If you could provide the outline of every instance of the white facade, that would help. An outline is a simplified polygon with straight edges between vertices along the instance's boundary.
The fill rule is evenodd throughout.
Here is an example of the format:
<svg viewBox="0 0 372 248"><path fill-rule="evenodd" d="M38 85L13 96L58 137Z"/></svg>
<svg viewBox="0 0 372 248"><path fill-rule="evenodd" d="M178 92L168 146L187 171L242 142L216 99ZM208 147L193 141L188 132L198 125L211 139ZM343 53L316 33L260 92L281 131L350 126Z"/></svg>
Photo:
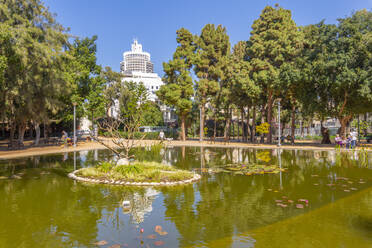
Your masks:
<svg viewBox="0 0 372 248"><path fill-rule="evenodd" d="M158 102L158 99L155 92L164 84L158 74L153 72L153 64L151 61L151 57L149 53L142 50L142 45L137 42L139 41L135 40L131 46L131 51L123 52L123 60L120 64L120 70L123 75L122 82L128 82L143 83L146 88L148 92L148 99L154 102ZM165 123L173 122L177 120L173 109L164 105L160 107L163 114L163 118ZM117 118L119 110L119 102L115 100L115 106L112 107L110 111L110 116Z"/></svg>
<svg viewBox="0 0 372 248"><path fill-rule="evenodd" d="M133 73L131 72L153 73L153 63L149 60L151 60L151 57L149 53L145 52L142 51L142 45L137 42L139 41L135 40L134 39L134 43L131 46L131 51L124 52L123 55L123 61L120 63L121 67L121 71L123 74L127 74L129 75Z"/></svg>
<svg viewBox="0 0 372 248"><path fill-rule="evenodd" d="M160 89L161 85L163 85L164 84L158 74L154 73L146 73L134 71L129 75L125 74L125 77L122 78L122 82L128 81L127 82L133 81L132 82L140 83L142 82L148 91L148 99L155 102L157 99L155 92Z"/></svg>
<svg viewBox="0 0 372 248"><path fill-rule="evenodd" d="M156 101L157 99L155 92L160 89L160 86L164 84L161 79L157 74L153 72L153 64L151 61L151 57L149 53L142 50L142 45L137 42L139 41L135 40L131 46L131 51L123 52L123 61L119 64L121 64L121 72L124 76L122 82L128 81L132 81L138 83L142 82L147 89L149 94L148 96L150 101Z"/></svg>

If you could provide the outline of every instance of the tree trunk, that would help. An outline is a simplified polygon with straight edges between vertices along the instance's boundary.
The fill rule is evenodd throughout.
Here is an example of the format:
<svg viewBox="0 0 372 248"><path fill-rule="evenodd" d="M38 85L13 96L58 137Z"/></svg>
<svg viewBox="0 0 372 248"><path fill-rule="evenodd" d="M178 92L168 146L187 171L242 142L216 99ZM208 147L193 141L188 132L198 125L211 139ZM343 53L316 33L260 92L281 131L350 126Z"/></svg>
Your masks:
<svg viewBox="0 0 372 248"><path fill-rule="evenodd" d="M273 91L269 90L268 95L268 100L267 105L268 103L267 109L268 107L267 117L267 121L269 125L269 130L267 143L272 143L272 103L273 101L272 92Z"/></svg>
<svg viewBox="0 0 372 248"><path fill-rule="evenodd" d="M292 107L291 118L291 144L294 145L295 137L295 106L293 103Z"/></svg>
<svg viewBox="0 0 372 248"><path fill-rule="evenodd" d="M230 136L230 130L231 118L229 117L230 115L228 114L227 116L225 128L224 133L224 139L226 143L229 140Z"/></svg>
<svg viewBox="0 0 372 248"><path fill-rule="evenodd" d="M342 137L346 137L346 128L350 121L352 117L352 115L349 115L341 117L338 118L341 125L339 132L339 135Z"/></svg>
<svg viewBox="0 0 372 248"><path fill-rule="evenodd" d="M213 141L215 141L216 137L217 127L216 114L214 116L214 124L213 137Z"/></svg>
<svg viewBox="0 0 372 248"><path fill-rule="evenodd" d="M24 140L24 134L26 129L26 125L23 123L19 125L18 130L18 140L19 144L23 144Z"/></svg>
<svg viewBox="0 0 372 248"><path fill-rule="evenodd" d="M304 135L304 124L302 120L301 131L300 129L301 135L302 138Z"/></svg>
<svg viewBox="0 0 372 248"><path fill-rule="evenodd" d="M237 116L237 140L241 139L240 138L240 135L239 137L240 133L240 129L239 116Z"/></svg>
<svg viewBox="0 0 372 248"><path fill-rule="evenodd" d="M261 124L264 123L264 114L262 114L261 117ZM264 143L264 136L265 135L261 134L261 141L259 142Z"/></svg>
<svg viewBox="0 0 372 248"><path fill-rule="evenodd" d="M38 145L39 144L40 136L40 124L37 122L35 122L34 124L36 135L35 140L34 144L35 142L35 145Z"/></svg>
<svg viewBox="0 0 372 248"><path fill-rule="evenodd" d="M15 126L14 122L10 122L10 134L9 139L11 148L13 145L13 143L15 131Z"/></svg>
<svg viewBox="0 0 372 248"><path fill-rule="evenodd" d="M204 138L204 120L205 116L204 118L205 112L205 105L203 104L201 104L201 116L200 120L201 118L200 123L200 139L203 140Z"/></svg>
<svg viewBox="0 0 372 248"><path fill-rule="evenodd" d="M245 137L245 132L244 123L245 125L244 118L245 120L244 115L244 108L242 108L241 111L241 122L242 136L242 140L244 143Z"/></svg>
<svg viewBox="0 0 372 248"><path fill-rule="evenodd" d="M5 137L5 122L3 119L2 128L2 137L6 138Z"/></svg>
<svg viewBox="0 0 372 248"><path fill-rule="evenodd" d="M327 128L323 127L323 117L321 120L321 134L323 138L322 139L321 144L331 144L331 143L329 135L329 130Z"/></svg>
<svg viewBox="0 0 372 248"><path fill-rule="evenodd" d="M185 141L186 139L186 130L185 126L186 122L186 117L185 115L181 115L181 137L182 141Z"/></svg>
<svg viewBox="0 0 372 248"><path fill-rule="evenodd" d="M231 139L235 139L235 125L233 119L232 122L232 128L233 138Z"/></svg>
<svg viewBox="0 0 372 248"><path fill-rule="evenodd" d="M247 110L246 121L247 131L246 142L248 142L250 134L251 134L251 131L249 123L250 121L250 109L248 105Z"/></svg>
<svg viewBox="0 0 372 248"><path fill-rule="evenodd" d="M256 139L255 138L256 132L255 128L256 130L256 105L253 106L252 121L252 127L251 138L251 142L255 143Z"/></svg>
<svg viewBox="0 0 372 248"><path fill-rule="evenodd" d="M48 138L48 125L46 121L44 123L44 139L47 140Z"/></svg>

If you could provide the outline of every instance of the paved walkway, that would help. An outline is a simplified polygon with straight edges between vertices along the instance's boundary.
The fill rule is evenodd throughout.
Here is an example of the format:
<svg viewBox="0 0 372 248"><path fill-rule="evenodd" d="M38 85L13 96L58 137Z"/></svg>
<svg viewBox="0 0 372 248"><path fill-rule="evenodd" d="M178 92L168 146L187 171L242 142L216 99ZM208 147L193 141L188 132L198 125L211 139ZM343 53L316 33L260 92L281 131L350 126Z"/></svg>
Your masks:
<svg viewBox="0 0 372 248"><path fill-rule="evenodd" d="M0 159L10 159L29 156L60 153L65 152L79 151L86 150L107 149L103 145L93 141L91 142L82 142L77 145L77 147L70 146L66 148L62 146L33 147L26 144L26 148L19 150L8 150L4 148L0 150ZM244 143L236 141L230 142L214 142L206 141L200 142L195 140L181 141L165 141L167 146L188 146L197 147L201 146L208 147L219 147L224 148L228 147L235 148L249 148L272 149L277 148L277 145L273 144L258 144ZM302 141L301 143L296 143L295 145L291 145L285 144L280 147L283 149L291 149L314 150L334 150L336 146L332 145L324 145L315 143L311 143ZM152 140L143 140L138 142L137 146L148 146L155 143L157 143L160 141ZM111 143L111 140L106 138L105 141L107 143ZM372 146L370 145L367 147L372 150Z"/></svg>

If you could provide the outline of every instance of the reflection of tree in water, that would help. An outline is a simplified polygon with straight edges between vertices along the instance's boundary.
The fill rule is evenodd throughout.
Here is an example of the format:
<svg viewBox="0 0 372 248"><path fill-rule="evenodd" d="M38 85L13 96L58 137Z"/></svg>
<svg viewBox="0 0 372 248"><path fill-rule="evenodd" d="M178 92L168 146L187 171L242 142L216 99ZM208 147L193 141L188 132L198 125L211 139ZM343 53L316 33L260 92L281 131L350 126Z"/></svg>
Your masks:
<svg viewBox="0 0 372 248"><path fill-rule="evenodd" d="M123 201L128 201L131 203L127 206L123 204L123 213L128 214L130 214L132 222L135 224L139 224L143 222L146 214L152 212L152 204L156 197L159 193L158 191L152 188L144 188L139 191L124 194Z"/></svg>
<svg viewBox="0 0 372 248"><path fill-rule="evenodd" d="M294 200L305 198L309 199L314 209L344 196L339 192L328 190L319 190L312 185L315 179L311 175L320 175L317 179L322 185L326 185L337 176L348 174L354 177L361 176L361 171L349 170L345 167L332 166L332 157L326 152L321 152L316 155L312 151L282 150L281 155L282 165L290 170L283 174L283 191L279 189L279 175L254 176L250 177L242 176L233 176L225 174L212 174L204 173L201 181L195 184L176 189L163 189L164 203L167 209L165 213L167 218L174 222L181 236L179 240L181 247L193 245L202 242L206 242L232 236L237 233L244 232L282 220L291 216L303 213L292 208L283 209L276 206L274 200L279 199L283 196L287 196ZM177 165L197 167L204 161L206 167L233 162L255 163L259 162L257 154L261 150L251 149L229 149L223 150L216 148L205 148L201 151L209 150L215 154L209 157L199 153L191 157L193 148L187 149L185 158L181 157L182 152L178 154ZM271 165L278 163L278 152L268 153L265 149L265 157L269 157ZM268 188L279 191L278 193L268 192ZM232 237L230 244L225 243L223 247L229 247L233 242Z"/></svg>
<svg viewBox="0 0 372 248"><path fill-rule="evenodd" d="M0 243L6 247L18 247L22 245L15 242L18 241L27 242L27 247L54 247L89 246L95 240L97 233L97 221L101 218L102 204L92 209L91 202L98 201L104 202L104 198L100 191L94 190L90 187L76 186L73 181L67 178L57 178L53 175L46 175L36 179L10 180L1 184L0 189L0 194L5 197L0 197L0 228L3 233ZM30 176L35 177L39 175L33 171L30 171Z"/></svg>

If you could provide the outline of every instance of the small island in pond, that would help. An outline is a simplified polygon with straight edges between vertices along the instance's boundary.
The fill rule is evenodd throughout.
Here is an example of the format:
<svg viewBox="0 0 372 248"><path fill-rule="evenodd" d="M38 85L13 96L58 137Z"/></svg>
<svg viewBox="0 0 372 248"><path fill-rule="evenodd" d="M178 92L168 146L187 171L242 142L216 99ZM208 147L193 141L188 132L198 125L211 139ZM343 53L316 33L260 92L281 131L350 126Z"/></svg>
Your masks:
<svg viewBox="0 0 372 248"><path fill-rule="evenodd" d="M193 172L184 170L177 169L171 166L155 162L142 162L136 161L132 163L124 165L116 165L109 162L103 162L97 166L79 169L69 174L70 177L76 180L95 183L141 186L167 186L190 183L199 180L201 177Z"/></svg>

